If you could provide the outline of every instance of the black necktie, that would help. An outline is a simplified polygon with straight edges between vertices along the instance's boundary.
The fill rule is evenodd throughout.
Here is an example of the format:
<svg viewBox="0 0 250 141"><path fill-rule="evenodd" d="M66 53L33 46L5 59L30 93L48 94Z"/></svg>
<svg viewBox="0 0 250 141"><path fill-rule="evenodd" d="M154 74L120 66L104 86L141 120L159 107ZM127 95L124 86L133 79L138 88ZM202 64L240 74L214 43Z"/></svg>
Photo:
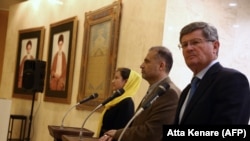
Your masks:
<svg viewBox="0 0 250 141"><path fill-rule="evenodd" d="M193 77L192 82L191 80L191 85L190 92L187 103L189 103L189 102L191 99L198 85L200 79L197 77Z"/></svg>

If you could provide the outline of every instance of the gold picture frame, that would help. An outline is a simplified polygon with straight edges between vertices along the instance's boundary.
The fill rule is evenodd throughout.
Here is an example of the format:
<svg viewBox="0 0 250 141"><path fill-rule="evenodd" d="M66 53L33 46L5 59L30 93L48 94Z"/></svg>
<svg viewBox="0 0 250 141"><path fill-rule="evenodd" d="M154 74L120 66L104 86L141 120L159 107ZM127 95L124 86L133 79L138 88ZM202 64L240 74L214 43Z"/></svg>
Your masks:
<svg viewBox="0 0 250 141"><path fill-rule="evenodd" d="M112 4L96 10L85 13L84 34L84 38L83 53L81 65L81 70L79 86L79 91L77 99L79 101L83 99L94 93L98 93L98 98L78 106L77 109L87 109L91 110L99 104L104 100L112 94L111 86L111 82L116 66L118 47L119 33L121 13L121 1L116 1L112 3Z"/></svg>
<svg viewBox="0 0 250 141"><path fill-rule="evenodd" d="M45 29L42 25L42 27L37 27L26 29L19 30L18 44L17 55L16 66L15 75L14 86L13 97L18 98L28 99L32 99L33 97L34 92L22 88L22 83L24 64L25 60L30 59L42 59L43 51L44 39L45 33Z"/></svg>
<svg viewBox="0 0 250 141"><path fill-rule="evenodd" d="M71 100L72 84L73 80L73 76L75 56L76 45L77 33L78 24L77 17L73 17L54 23L50 24L49 48L48 56L47 69L46 87L44 101L54 102L59 103L65 103L70 104Z"/></svg>

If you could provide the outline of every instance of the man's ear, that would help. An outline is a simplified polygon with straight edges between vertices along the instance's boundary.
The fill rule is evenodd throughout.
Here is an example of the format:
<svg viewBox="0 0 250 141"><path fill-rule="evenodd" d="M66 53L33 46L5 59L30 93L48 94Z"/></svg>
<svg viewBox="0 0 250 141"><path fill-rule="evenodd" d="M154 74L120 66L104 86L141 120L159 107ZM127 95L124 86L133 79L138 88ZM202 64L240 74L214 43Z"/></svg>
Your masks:
<svg viewBox="0 0 250 141"><path fill-rule="evenodd" d="M161 61L160 64L160 70L164 70L165 69L165 65L166 65L164 61Z"/></svg>
<svg viewBox="0 0 250 141"><path fill-rule="evenodd" d="M213 50L215 51L216 55L218 55L220 44L221 43L217 40L213 42L213 47L214 49Z"/></svg>

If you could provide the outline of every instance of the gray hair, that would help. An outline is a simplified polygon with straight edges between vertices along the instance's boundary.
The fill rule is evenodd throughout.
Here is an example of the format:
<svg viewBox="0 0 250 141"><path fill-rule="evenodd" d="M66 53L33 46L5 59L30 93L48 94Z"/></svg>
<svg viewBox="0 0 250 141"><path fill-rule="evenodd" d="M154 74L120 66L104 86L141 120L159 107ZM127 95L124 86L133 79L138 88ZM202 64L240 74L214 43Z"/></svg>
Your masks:
<svg viewBox="0 0 250 141"><path fill-rule="evenodd" d="M218 33L217 34L217 29L213 26L205 22L193 22L183 27L180 33L179 41L181 42L181 40L183 36L192 32L196 30L202 30L203 36L208 40L213 40L211 41L219 40Z"/></svg>
<svg viewBox="0 0 250 141"><path fill-rule="evenodd" d="M171 51L167 48L163 46L154 46L150 48L149 51L156 51L157 53L157 57L158 57L164 60L166 64L166 72L169 73L172 67L173 63L173 59Z"/></svg>

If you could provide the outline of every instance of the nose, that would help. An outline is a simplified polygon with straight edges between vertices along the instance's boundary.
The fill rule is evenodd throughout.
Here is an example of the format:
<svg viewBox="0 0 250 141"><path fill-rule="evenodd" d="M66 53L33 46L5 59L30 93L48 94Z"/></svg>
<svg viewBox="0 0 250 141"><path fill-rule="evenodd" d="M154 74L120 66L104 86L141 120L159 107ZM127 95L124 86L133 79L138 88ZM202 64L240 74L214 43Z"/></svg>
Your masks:
<svg viewBox="0 0 250 141"><path fill-rule="evenodd" d="M144 66L143 65L143 62L140 66L141 70Z"/></svg>

